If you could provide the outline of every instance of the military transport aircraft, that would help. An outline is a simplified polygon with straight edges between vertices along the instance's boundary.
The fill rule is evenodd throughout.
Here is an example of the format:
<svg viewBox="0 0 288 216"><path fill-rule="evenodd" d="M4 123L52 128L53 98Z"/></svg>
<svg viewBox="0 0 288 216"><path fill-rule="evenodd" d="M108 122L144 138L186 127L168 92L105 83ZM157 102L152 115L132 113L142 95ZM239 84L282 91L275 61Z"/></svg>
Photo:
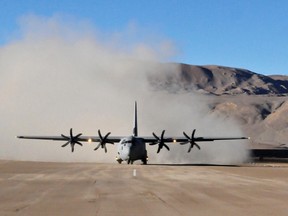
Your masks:
<svg viewBox="0 0 288 216"><path fill-rule="evenodd" d="M164 146L169 152L170 148L164 143L178 142L181 145L190 144L188 150L188 154L195 145L200 151L200 146L195 142L202 142L218 140L230 140L249 139L246 137L228 137L224 138L202 137L195 137L195 128L193 131L190 138L184 131L183 133L184 137L164 137L165 130L163 130L160 137L153 132L151 137L139 137L138 134L137 109L137 102L135 102L134 113L134 122L133 135L129 136L109 136L110 132L103 136L98 129L98 136L82 136L82 133L80 133L75 136L73 134L72 127L70 130L70 135L68 136L61 134L61 136L18 136L18 138L25 139L37 139L44 140L63 141L67 142L61 146L64 147L70 144L73 153L75 144L82 146L82 142L100 142L94 150L97 150L99 147L104 148L106 154L107 152L106 144L112 144L117 143L118 155L116 159L120 165L123 161L127 161L128 164L133 164L134 161L138 160L142 160L143 164L147 164L147 156L146 143L149 143L149 145L158 145L157 154Z"/></svg>

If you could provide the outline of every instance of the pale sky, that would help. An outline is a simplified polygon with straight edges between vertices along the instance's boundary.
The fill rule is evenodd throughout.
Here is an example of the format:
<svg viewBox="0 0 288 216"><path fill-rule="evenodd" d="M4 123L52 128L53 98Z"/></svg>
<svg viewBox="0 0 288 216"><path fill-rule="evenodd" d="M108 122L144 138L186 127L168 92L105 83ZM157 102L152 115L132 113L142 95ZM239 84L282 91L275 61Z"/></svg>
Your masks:
<svg viewBox="0 0 288 216"><path fill-rule="evenodd" d="M19 23L23 17L31 15L48 18L56 15L74 20L79 20L88 23L96 30L108 35L116 32L120 32L132 25L137 26L136 37L144 41L150 38L161 38L173 43L177 52L167 60L171 61L199 65L212 64L244 68L261 74L288 74L288 1L283 0L166 0L70 0L0 0L0 49L21 37L21 27Z"/></svg>

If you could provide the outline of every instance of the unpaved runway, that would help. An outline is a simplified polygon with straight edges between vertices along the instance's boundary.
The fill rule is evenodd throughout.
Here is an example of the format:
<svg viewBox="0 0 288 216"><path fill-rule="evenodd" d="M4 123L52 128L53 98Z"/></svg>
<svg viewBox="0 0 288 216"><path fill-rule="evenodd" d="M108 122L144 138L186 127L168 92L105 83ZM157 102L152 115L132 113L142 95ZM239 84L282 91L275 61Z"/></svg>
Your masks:
<svg viewBox="0 0 288 216"><path fill-rule="evenodd" d="M129 215L161 216L194 215L211 215L215 216L220 215L262 215L288 215L288 166L281 165L277 166L249 165L244 167L196 166L150 165L146 166L136 165L129 165L86 163L48 163L0 161L0 215L25 215L29 216L50 215L79 215L83 216L96 215L114 216Z"/></svg>

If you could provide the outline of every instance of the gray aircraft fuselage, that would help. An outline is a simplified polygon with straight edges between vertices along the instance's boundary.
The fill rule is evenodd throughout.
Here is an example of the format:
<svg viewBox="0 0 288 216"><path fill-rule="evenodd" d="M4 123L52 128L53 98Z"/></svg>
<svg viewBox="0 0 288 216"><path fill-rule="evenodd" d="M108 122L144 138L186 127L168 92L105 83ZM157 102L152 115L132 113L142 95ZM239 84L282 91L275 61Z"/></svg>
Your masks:
<svg viewBox="0 0 288 216"><path fill-rule="evenodd" d="M138 137L133 136L122 138L120 142L116 144L117 146L118 156L116 160L120 163L123 161L127 161L129 163L127 164L132 163L136 160L142 160L142 161L145 165L147 162L147 156L146 145L143 139Z"/></svg>

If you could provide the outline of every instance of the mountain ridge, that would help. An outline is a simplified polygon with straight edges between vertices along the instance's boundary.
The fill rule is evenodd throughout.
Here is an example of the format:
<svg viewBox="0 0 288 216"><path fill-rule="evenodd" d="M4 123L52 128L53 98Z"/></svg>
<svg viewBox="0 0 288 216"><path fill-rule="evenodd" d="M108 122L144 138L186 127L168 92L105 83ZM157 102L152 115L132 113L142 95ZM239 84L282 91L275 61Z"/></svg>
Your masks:
<svg viewBox="0 0 288 216"><path fill-rule="evenodd" d="M158 73L158 79L155 80L155 76L153 76L153 82L150 78L151 85L157 88L164 88L169 89L174 88L176 93L178 90L197 91L208 94L219 95L225 94L230 95L248 94L249 95L275 95L284 96L288 95L288 76L281 75L267 76L250 71L251 70L230 67L215 65L205 65L201 66L184 64L178 64L179 71L170 71L160 77Z"/></svg>
<svg viewBox="0 0 288 216"><path fill-rule="evenodd" d="M244 69L214 65L205 65L201 66L182 64L172 64L178 66L178 70L169 70L159 73L148 78L152 87L157 90L166 90L171 93L192 92L204 95L210 98L207 105L212 113L237 120L245 134L251 137L251 147L276 147L288 143L288 76L282 75L275 75L267 76Z"/></svg>

